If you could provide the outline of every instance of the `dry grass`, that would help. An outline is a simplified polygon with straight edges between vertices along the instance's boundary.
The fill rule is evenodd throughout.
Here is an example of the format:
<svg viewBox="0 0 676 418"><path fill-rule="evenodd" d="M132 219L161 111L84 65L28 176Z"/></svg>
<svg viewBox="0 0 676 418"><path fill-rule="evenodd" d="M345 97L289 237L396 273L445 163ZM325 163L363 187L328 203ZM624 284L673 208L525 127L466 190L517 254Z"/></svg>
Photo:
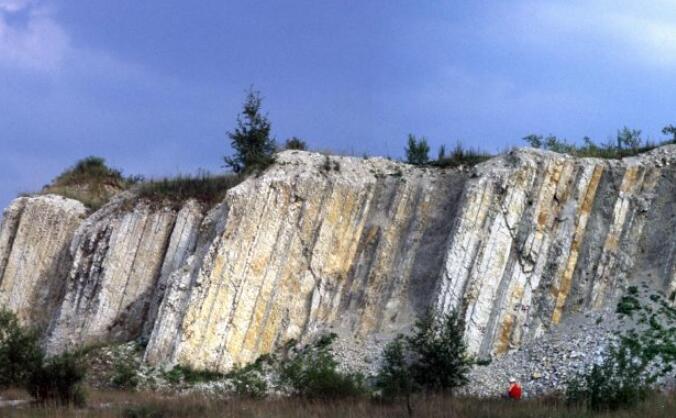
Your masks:
<svg viewBox="0 0 676 418"><path fill-rule="evenodd" d="M103 418L124 417L202 417L206 418L215 417L320 417L325 418L352 417L385 418L408 417L404 402L385 403L363 399L356 399L331 402L323 401L307 401L291 398L271 400L225 399L195 395L165 395L155 392L94 391L89 394L89 407L84 409L29 406L0 408L0 416L21 418L28 417L99 417ZM453 398L441 396L418 397L413 400L414 416L423 417L485 418L493 417L508 418L537 418L545 417L554 418L572 417L581 418L634 418L662 418L671 417L676 406L676 394L656 396L633 409L604 413L593 413L580 409L568 407L558 399L527 400L516 402L504 400L482 400L467 398ZM11 394L3 393L3 398L26 396L14 390Z"/></svg>
<svg viewBox="0 0 676 418"><path fill-rule="evenodd" d="M172 203L179 207L186 201L190 199L194 199L202 203L207 207L211 207L221 202L224 198L228 190L236 186L243 181L245 177L240 175L225 175L213 176L208 173L201 173L195 176L179 176L172 178L159 179L141 183L138 188L138 196L143 199L163 204L168 204Z"/></svg>
<svg viewBox="0 0 676 418"><path fill-rule="evenodd" d="M91 156L77 162L58 176L48 185L44 187L41 193L57 194L69 198L81 201L86 206L95 211L109 201L112 196L129 187L141 179L137 177L123 177L121 171L108 167L104 158Z"/></svg>

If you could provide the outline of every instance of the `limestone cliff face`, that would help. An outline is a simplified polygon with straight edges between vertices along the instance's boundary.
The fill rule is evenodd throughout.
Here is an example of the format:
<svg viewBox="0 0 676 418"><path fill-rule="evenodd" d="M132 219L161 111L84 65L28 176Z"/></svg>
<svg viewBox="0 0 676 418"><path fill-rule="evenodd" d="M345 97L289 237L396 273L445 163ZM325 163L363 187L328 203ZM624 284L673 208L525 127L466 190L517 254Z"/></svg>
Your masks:
<svg viewBox="0 0 676 418"><path fill-rule="evenodd" d="M222 206L210 215L215 223L189 266L175 274L148 345L146 358L150 361L170 361L201 368L227 370L235 364L248 362L292 339L301 340L317 331L330 328L364 337L379 333L390 334L400 330L431 304L447 240L466 176L464 172L414 168L380 159L329 158L317 154L287 153L264 176L250 179L230 192Z"/></svg>
<svg viewBox="0 0 676 418"><path fill-rule="evenodd" d="M468 183L463 198L464 202L451 237L437 293L437 306L443 310L458 307L463 311L467 326L466 337L470 350L479 354L500 353L519 346L523 341L536 338L571 312L596 308L611 303L628 283L644 283L670 294L673 300L676 241L676 183L675 148L671 146L644 156L617 161L574 158L553 153L530 151L517 152L486 163L477 169L477 178Z"/></svg>
<svg viewBox="0 0 676 418"><path fill-rule="evenodd" d="M47 338L47 350L52 353L85 345L127 341L139 337L148 319L154 320L158 304L157 300L162 297L168 272L180 264L194 239L189 230L195 211L199 212L199 206L190 201L178 214L170 208L156 208L143 201L129 207L131 197L124 195L86 220L76 232L70 247L73 260L68 273L65 295L53 320Z"/></svg>
<svg viewBox="0 0 676 418"><path fill-rule="evenodd" d="M79 202L52 195L18 198L5 210L0 228L0 306L15 312L22 323L45 328L61 299L65 283L65 276L71 261L68 251L68 246L75 230L86 215L86 208Z"/></svg>
<svg viewBox="0 0 676 418"><path fill-rule="evenodd" d="M43 207L29 199L18 199L5 213L0 234L0 304L16 311L26 322L40 321L37 312L54 311L45 339L50 353L85 344L146 339L146 361L225 371L275 349L292 339L302 341L328 329L357 346L383 341L408 328L419 314L432 307L445 311L457 308L466 320L466 338L471 351L480 355L504 353L537 338L573 313L610 305L627 285L643 283L673 298L676 282L676 146L667 146L638 157L621 160L581 159L539 150L518 150L469 169L420 168L381 159L361 159L288 151L279 155L276 165L230 190L222 203L208 212L194 201L179 208L156 206L125 193L83 221L84 209L72 201L54 198ZM34 220L21 227L28 212ZM41 259L37 268L29 259Z"/></svg>

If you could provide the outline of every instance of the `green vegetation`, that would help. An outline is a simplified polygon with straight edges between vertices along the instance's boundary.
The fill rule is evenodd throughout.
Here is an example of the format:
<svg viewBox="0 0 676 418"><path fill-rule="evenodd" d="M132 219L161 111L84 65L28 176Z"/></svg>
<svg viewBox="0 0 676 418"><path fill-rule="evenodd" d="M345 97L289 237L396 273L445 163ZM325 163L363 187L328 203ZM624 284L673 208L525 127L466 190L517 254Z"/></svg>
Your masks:
<svg viewBox="0 0 676 418"><path fill-rule="evenodd" d="M466 346L463 339L464 325L455 311L442 315L430 311L417 320L410 336L400 335L386 346L384 351L383 362L376 381L376 387L380 390L383 397L390 399L404 396L409 400L412 393L417 392L452 394L453 390L467 383L467 376L472 360L466 353ZM409 409L411 404L407 402Z"/></svg>
<svg viewBox="0 0 676 418"><path fill-rule="evenodd" d="M637 311L640 317L640 322L648 325L640 330L633 329L619 337L619 342L610 346L603 355L603 361L570 380L566 392L568 403L581 404L594 411L613 410L635 406L649 397L652 393L652 385L660 378L673 371L673 366L676 361L676 329L673 325L676 315L676 311L658 295L650 295L650 299L657 307L640 305L638 287L631 286L618 304L617 314L631 316Z"/></svg>
<svg viewBox="0 0 676 418"><path fill-rule="evenodd" d="M129 181L123 177L121 171L111 168L107 166L104 158L91 156L78 161L73 167L68 169L58 176L53 182L53 186L70 186L94 183L101 185L108 185L122 189Z"/></svg>
<svg viewBox="0 0 676 418"><path fill-rule="evenodd" d="M114 373L111 382L115 387L122 389L136 389L139 384L139 378L135 364L127 359L119 359L114 366Z"/></svg>
<svg viewBox="0 0 676 418"><path fill-rule="evenodd" d="M237 367L226 375L233 387L235 391L240 397L255 398L265 398L268 386L264 376L263 364L273 365L275 359L270 356L260 356L255 362L243 367Z"/></svg>
<svg viewBox="0 0 676 418"><path fill-rule="evenodd" d="M335 399L358 396L367 392L362 374L338 371L338 365L334 358L330 347L337 336L333 333L322 337L316 343L297 350L292 350L291 357L281 365L280 376L280 383L292 389L294 393L304 398L315 399Z"/></svg>
<svg viewBox="0 0 676 418"><path fill-rule="evenodd" d="M193 384L202 382L206 382L223 379L226 376L222 373L204 370L197 370L187 367L178 365L163 373L163 377L169 382L174 384L178 384L182 383L187 384Z"/></svg>
<svg viewBox="0 0 676 418"><path fill-rule="evenodd" d="M107 166L104 158L91 156L78 161L73 167L64 171L42 190L42 193L56 194L81 201L84 205L93 210L98 209L108 201L112 196L136 183L140 182L143 178L136 176L124 177L120 171Z"/></svg>
<svg viewBox="0 0 676 418"><path fill-rule="evenodd" d="M23 387L38 401L42 403L51 402L79 405L84 404L84 393L81 387L86 371L80 353L66 353L46 359L43 351L39 345L38 333L33 329L26 329L20 325L15 315L8 311L0 311L0 386L5 387Z"/></svg>
<svg viewBox="0 0 676 418"><path fill-rule="evenodd" d="M301 139L294 136L294 137L287 139L285 143L285 149L288 150L307 150L307 145L305 141Z"/></svg>
<svg viewBox="0 0 676 418"><path fill-rule="evenodd" d="M598 144L588 137L584 137L582 146L570 143L553 135L544 136L536 134L527 135L522 139L534 148L541 148L560 153L565 153L579 157L588 157L614 159L618 159L643 153L651 150L659 146L667 144L675 140L671 140L655 143L645 140L641 136L641 130L632 129L625 127L617 131L616 139L615 143L611 142L603 144ZM662 133L674 135L674 139L676 139L676 128L670 125L663 129Z"/></svg>
<svg viewBox="0 0 676 418"><path fill-rule="evenodd" d="M39 346L39 335L36 329L28 329L21 327L15 314L9 311L3 310L0 313L0 388L7 388L11 386L25 386L31 375L32 371L40 367L43 359L43 354Z"/></svg>
<svg viewBox="0 0 676 418"><path fill-rule="evenodd" d="M442 146L439 152L439 158L435 161L431 162L431 165L444 168L449 167L456 167L462 165L473 166L489 159L493 157L493 155L479 149L465 148L459 141L450 154L446 154L445 146Z"/></svg>
<svg viewBox="0 0 676 418"><path fill-rule="evenodd" d="M85 377L86 373L86 369L80 355L76 353L65 352L65 353L52 357L44 361L41 367L34 369L27 383L26 389L36 400L43 403L47 403L56 401L62 404L82 406L85 402L85 395L81 384Z"/></svg>
<svg viewBox="0 0 676 418"><path fill-rule="evenodd" d="M676 126L669 124L662 129L662 133L665 135L670 135L671 137L670 142L676 144Z"/></svg>
<svg viewBox="0 0 676 418"><path fill-rule="evenodd" d="M621 297L621 298L617 305L616 312L627 315L631 315L633 311L640 310L640 303L636 297L632 295L626 295Z"/></svg>
<svg viewBox="0 0 676 418"><path fill-rule="evenodd" d="M334 171L339 172L341 167L340 168L340 164L338 160L332 160L330 156L327 154L324 155L324 160L320 168L323 172L327 173L333 170Z"/></svg>
<svg viewBox="0 0 676 418"><path fill-rule="evenodd" d="M195 176L180 176L173 178L167 178L145 182L139 185L138 192L138 197L154 202L166 203L170 202L179 206L189 199L195 199L208 207L213 206L222 201L227 191L231 188L239 184L244 178L239 175L230 175L212 176L208 173L201 173Z"/></svg>
<svg viewBox="0 0 676 418"><path fill-rule="evenodd" d="M412 134L408 134L408 141L406 149L405 147L406 156L406 160L409 164L418 165L423 165L429 162L429 155L430 148L427 142L426 138L422 137L418 139Z"/></svg>
<svg viewBox="0 0 676 418"><path fill-rule="evenodd" d="M235 173L261 171L274 162L274 153L276 149L275 140L270 136L271 124L265 115L261 114L262 98L258 91L250 89L246 98L241 115L237 117L237 126L234 131L228 133L235 155L223 157L227 167L231 168Z"/></svg>

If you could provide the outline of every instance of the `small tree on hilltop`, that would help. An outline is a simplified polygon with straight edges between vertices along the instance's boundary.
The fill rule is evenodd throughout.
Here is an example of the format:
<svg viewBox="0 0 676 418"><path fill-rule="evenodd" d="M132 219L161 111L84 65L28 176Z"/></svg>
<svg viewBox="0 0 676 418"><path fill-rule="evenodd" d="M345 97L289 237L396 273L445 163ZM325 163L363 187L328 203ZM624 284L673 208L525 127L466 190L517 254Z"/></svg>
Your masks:
<svg viewBox="0 0 676 418"><path fill-rule="evenodd" d="M446 159L446 148L444 144L443 144L439 147L438 154L438 160L443 160L445 157Z"/></svg>
<svg viewBox="0 0 676 418"><path fill-rule="evenodd" d="M671 142L676 144L676 126L669 124L662 129L662 133L666 135L671 135Z"/></svg>
<svg viewBox="0 0 676 418"><path fill-rule="evenodd" d="M408 139L408 144L405 150L407 158L407 161L409 164L420 165L426 164L429 160L429 155L430 148L427 142L426 138L422 137L418 140L413 134L409 134Z"/></svg>
<svg viewBox="0 0 676 418"><path fill-rule="evenodd" d="M530 134L529 134L522 139L528 143L530 147L535 148L541 148L543 144L543 139L542 135Z"/></svg>
<svg viewBox="0 0 676 418"><path fill-rule="evenodd" d="M625 148L634 149L638 148L641 144L642 141L641 136L641 130L629 129L626 125L623 129L618 131L617 136L617 143L619 149Z"/></svg>
<svg viewBox="0 0 676 418"><path fill-rule="evenodd" d="M275 141L270 135L271 129L271 124L265 115L261 114L262 99L258 91L250 89L244 103L242 113L237 118L237 128L232 132L228 133L232 147L235 152L234 156L224 157L225 164L237 173L265 168L274 161Z"/></svg>
<svg viewBox="0 0 676 418"><path fill-rule="evenodd" d="M294 136L294 137L287 139L285 145L285 149L290 150L305 150L307 149L307 145L305 141L299 138Z"/></svg>

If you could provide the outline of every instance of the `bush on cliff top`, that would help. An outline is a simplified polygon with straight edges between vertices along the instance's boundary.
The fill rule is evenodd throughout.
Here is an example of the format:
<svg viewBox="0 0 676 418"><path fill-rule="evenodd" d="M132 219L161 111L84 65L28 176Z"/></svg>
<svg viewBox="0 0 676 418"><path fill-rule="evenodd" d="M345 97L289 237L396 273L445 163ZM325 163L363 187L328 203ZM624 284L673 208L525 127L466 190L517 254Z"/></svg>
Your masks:
<svg viewBox="0 0 676 418"><path fill-rule="evenodd" d="M119 170L108 167L104 159L96 156L90 156L79 161L59 175L48 185L43 188L42 193L50 193L81 201L86 206L94 210L100 208L114 195L140 181L141 177L124 177Z"/></svg>

